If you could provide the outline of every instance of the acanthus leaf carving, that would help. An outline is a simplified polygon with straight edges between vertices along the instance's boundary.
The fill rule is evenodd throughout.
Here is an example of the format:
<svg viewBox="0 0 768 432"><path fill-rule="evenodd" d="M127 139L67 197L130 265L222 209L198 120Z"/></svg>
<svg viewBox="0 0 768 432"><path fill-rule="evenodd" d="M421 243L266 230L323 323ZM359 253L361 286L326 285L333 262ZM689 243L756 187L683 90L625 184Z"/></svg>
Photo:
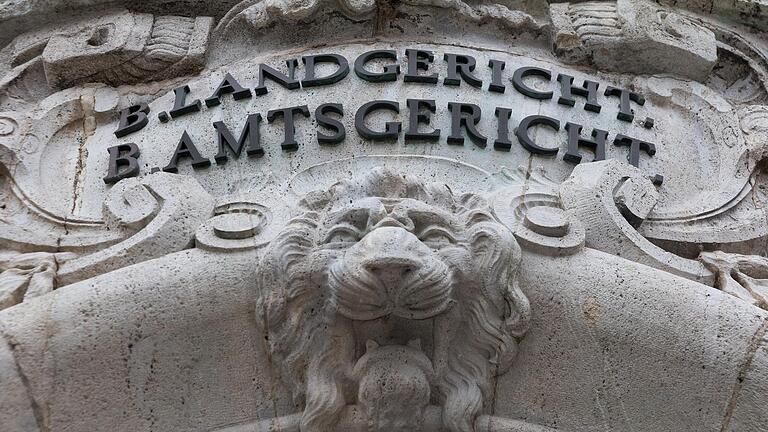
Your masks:
<svg viewBox="0 0 768 432"><path fill-rule="evenodd" d="M694 21L648 0L618 0L614 1L594 1L574 3L554 3L550 7L553 30L552 43L556 55L565 61L577 63L589 63L600 69L644 74L661 73L673 73L703 82L710 73L717 60L717 48L714 34ZM648 52L653 52L652 60L648 56Z"/></svg>
<svg viewBox="0 0 768 432"><path fill-rule="evenodd" d="M46 28L36 32L29 32L19 36L5 49L9 63L3 66L10 68L15 79L6 83L8 88L28 73L33 73L36 66L41 65L47 83L52 89L65 88L84 83L100 82L115 86L123 84L164 79L199 71L203 67L209 34L213 24L212 17L201 17L195 18L134 13L126 10L117 10L76 21L62 27Z"/></svg>
<svg viewBox="0 0 768 432"><path fill-rule="evenodd" d="M308 20L325 8L334 11L339 11L352 20L365 20L372 19L378 9L386 7L399 7L395 4L386 6L371 0L297 0L285 1L265 0L245 0L232 8L217 25L215 32L219 35L242 28L260 31L280 22L295 23ZM501 3L483 4L474 4L461 0L406 0L400 3L405 6L428 7L451 10L459 17L475 23L496 22L512 33L530 32L537 35L547 26L523 10L510 9L507 5Z"/></svg>
<svg viewBox="0 0 768 432"><path fill-rule="evenodd" d="M3 252L0 256L0 310L16 305L27 299L44 295L52 291L56 285L56 275L60 265L68 259L74 258L74 254L66 253L33 252L27 253Z"/></svg>
<svg viewBox="0 0 768 432"><path fill-rule="evenodd" d="M699 259L706 267L715 273L715 287L731 295L763 309L768 310L768 258L759 256L728 253L719 251L701 253Z"/></svg>

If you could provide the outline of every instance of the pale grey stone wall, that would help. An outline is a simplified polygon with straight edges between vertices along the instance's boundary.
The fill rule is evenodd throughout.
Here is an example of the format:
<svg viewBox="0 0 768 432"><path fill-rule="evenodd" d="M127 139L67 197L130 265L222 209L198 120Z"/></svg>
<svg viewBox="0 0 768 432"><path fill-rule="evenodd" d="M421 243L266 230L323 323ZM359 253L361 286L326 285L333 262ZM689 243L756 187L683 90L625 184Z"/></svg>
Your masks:
<svg viewBox="0 0 768 432"><path fill-rule="evenodd" d="M354 431L541 432L644 431L768 431L768 227L765 172L768 143L768 6L763 0L705 1L483 2L409 0L398 2L327 0L161 1L11 1L0 4L0 431L47 432L70 431ZM372 74L398 70L393 81L364 80L355 59L373 49L392 53L363 65ZM319 56L315 79L339 74L338 82L313 84L307 75L309 55L340 55L350 69ZM408 50L421 50L419 76L438 75L435 83L409 81ZM297 80L282 85L271 77L257 90L266 65L285 75L294 63ZM292 134L285 115L269 112L297 106ZM450 60L472 65L453 78ZM375 100L387 102L367 114L360 109ZM427 100L415 114L411 99ZM411 136L439 130L435 139ZM560 85L571 78L571 98Z"/></svg>

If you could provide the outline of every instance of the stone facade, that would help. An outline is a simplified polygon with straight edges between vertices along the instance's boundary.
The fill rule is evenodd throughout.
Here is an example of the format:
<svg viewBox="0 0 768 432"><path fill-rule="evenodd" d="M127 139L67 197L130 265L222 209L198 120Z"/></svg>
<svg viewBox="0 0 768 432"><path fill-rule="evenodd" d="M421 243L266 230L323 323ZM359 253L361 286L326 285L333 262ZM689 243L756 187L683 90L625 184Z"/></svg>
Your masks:
<svg viewBox="0 0 768 432"><path fill-rule="evenodd" d="M768 161L768 5L762 0L666 0L466 2L462 0L259 0L193 1L11 0L0 2L0 431L313 432L595 432L599 431L768 432Z"/></svg>

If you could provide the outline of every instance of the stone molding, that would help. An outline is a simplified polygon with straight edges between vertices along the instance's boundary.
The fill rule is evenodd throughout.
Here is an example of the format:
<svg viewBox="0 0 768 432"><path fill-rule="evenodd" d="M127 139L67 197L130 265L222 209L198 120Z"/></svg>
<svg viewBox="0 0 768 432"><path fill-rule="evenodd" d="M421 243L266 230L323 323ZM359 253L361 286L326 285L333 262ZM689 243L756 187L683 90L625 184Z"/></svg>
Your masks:
<svg viewBox="0 0 768 432"><path fill-rule="evenodd" d="M477 3L460 0L253 0L214 2L10 1L0 4L0 280L0 423L14 432L185 430L199 432L291 431L432 432L592 432L598 430L763 431L768 420L764 404L768 373L768 227L766 171L768 142L768 12L762 0L534 2ZM406 124L433 129L440 144L404 140L402 148L361 135L330 143L317 135L332 117L342 126L366 124L337 104L325 124L308 115L297 131L281 104L309 113L307 105L331 96L347 104L367 98L399 107L378 120L399 139ZM284 130L265 129L264 136L275 143L292 133L315 147L272 148L199 162L200 169L172 164L179 174L165 172L153 161L172 136L178 152L193 139L223 151L221 125L241 126L240 150L246 139L254 112L268 112L253 128L280 123ZM481 106L487 120L526 111L567 113L578 129L576 157L561 158L563 142L544 127L493 130L529 142L524 157L468 129L479 122ZM438 83L372 82L359 76L352 56L375 49L392 53L375 67L406 68L405 49L430 51L421 61L437 75L440 61L464 61L460 80L440 74ZM270 78L268 91L252 89L265 64L291 73L319 53L332 53L347 82ZM105 185L101 165L107 144L128 142L144 151L140 175ZM614 148L634 130L658 141L646 143L641 165L635 149L616 157L596 151L606 112L617 121ZM468 99L458 129L471 139L441 141L435 100L450 108L459 97ZM147 128L126 137L114 132L129 106L146 116ZM426 99L428 112L398 111L405 97ZM505 79L467 79L486 65ZM591 99L590 82L598 86L603 109ZM528 67L535 84L511 73ZM555 91L547 97L532 97L548 84Z"/></svg>

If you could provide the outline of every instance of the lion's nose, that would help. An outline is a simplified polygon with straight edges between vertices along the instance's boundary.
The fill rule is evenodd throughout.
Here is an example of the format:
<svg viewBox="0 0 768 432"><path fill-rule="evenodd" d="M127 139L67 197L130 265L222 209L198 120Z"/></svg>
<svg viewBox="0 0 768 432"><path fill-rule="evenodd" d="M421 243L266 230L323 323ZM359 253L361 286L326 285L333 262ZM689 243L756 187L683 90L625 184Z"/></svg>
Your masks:
<svg viewBox="0 0 768 432"><path fill-rule="evenodd" d="M404 280L411 274L418 271L424 258L425 248L413 234L402 228L394 227L380 227L368 233L359 244L360 249L365 252L361 263L364 269L369 272L387 286L397 285Z"/></svg>
<svg viewBox="0 0 768 432"><path fill-rule="evenodd" d="M367 261L364 265L365 269L373 274L376 278L385 283L390 282L399 282L405 279L418 268L418 264L415 260L404 258L380 258Z"/></svg>

